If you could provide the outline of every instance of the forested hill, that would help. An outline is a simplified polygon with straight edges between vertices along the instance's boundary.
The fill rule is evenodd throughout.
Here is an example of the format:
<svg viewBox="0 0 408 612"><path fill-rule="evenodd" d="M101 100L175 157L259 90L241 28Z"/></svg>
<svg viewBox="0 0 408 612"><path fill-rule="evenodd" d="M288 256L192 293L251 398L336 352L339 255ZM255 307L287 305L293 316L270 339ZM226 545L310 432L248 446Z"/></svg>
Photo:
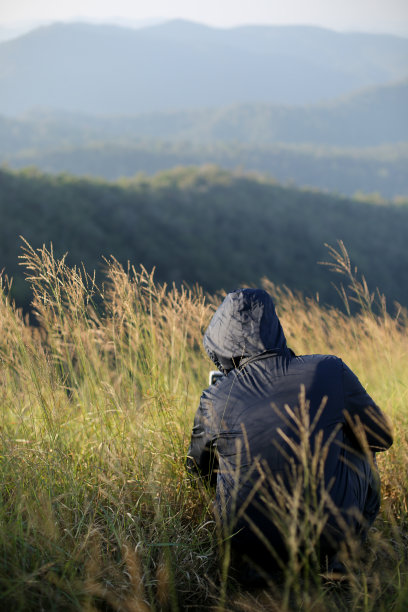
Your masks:
<svg viewBox="0 0 408 612"><path fill-rule="evenodd" d="M228 107L190 111L146 114L138 117L122 119L122 131L125 125L137 135L147 137L190 140L194 142L238 142L254 144L291 143L303 143L338 146L371 146L387 143L396 143L408 140L408 79L396 83L357 90L352 94L324 103L300 106L280 106L272 104L257 104L235 105ZM120 119L115 126L120 127Z"/></svg>
<svg viewBox="0 0 408 612"><path fill-rule="evenodd" d="M333 98L366 86L389 83L407 78L408 39L374 34L343 34L319 28L296 26L258 26L220 29L182 21L174 21L157 26L134 30L116 26L81 24L56 24L38 29L16 39L0 43L0 112L15 115L37 106L75 111L110 114L200 108L238 103L269 102L281 104L307 104Z"/></svg>
<svg viewBox="0 0 408 612"><path fill-rule="evenodd" d="M334 245L338 239L344 240L353 261L366 276L370 287L378 286L389 298L408 305L408 287L406 280L408 257L406 242L408 223L408 205L375 205L313 192L284 188L269 181L208 167L202 169L184 168L147 178L111 183L74 178L66 175L49 176L31 172L0 171L0 267L15 278L14 293L19 303L27 306L29 297L18 263L22 234L35 248L52 241L57 255L69 251L69 263L84 262L87 268L101 270L103 256L112 254L121 261L157 269L156 276L160 281L198 283L211 292L256 283L264 276L275 282L310 295L319 292L321 300L332 302L336 295L331 285L334 276L316 263L327 258L324 242Z"/></svg>
<svg viewBox="0 0 408 612"><path fill-rule="evenodd" d="M371 88L329 103L302 107L282 107L269 104L239 105L224 108L111 117L98 117L72 113L37 111L18 118L0 117L0 162L16 169L34 165L46 172L67 172L78 175L90 175L112 180L124 176L132 176L141 171L151 174L180 165L199 165L213 163L228 169L240 167L268 174L280 182L313 187L348 195L358 192L377 193L386 198L394 198L408 195L407 161L408 157L408 80L394 85Z"/></svg>
<svg viewBox="0 0 408 612"><path fill-rule="evenodd" d="M378 201L382 198L399 200L408 198L408 144L367 149L357 149L343 150L327 148L290 145L254 146L237 144L228 146L222 143L196 145L180 142L138 142L131 144L100 142L81 147L69 147L41 152L26 151L7 159L7 165L16 169L34 166L46 172L58 173L62 171L79 176L91 176L114 180L124 177L131 177L143 172L151 175L161 171L181 166L200 166L211 163L230 170L239 168L268 175L283 184L311 187L350 196L369 194Z"/></svg>
<svg viewBox="0 0 408 612"><path fill-rule="evenodd" d="M272 104L237 104L226 107L156 113L144 113L139 115L102 117L72 113L37 111L18 118L8 118L0 116L0 153L3 157L24 150L54 150L62 146L81 146L97 141L114 141L123 143L145 138L161 141L165 140L200 143L242 143L254 145L272 145L277 143L364 147L408 141L408 79L391 85L367 88L328 103L302 106L279 106Z"/></svg>

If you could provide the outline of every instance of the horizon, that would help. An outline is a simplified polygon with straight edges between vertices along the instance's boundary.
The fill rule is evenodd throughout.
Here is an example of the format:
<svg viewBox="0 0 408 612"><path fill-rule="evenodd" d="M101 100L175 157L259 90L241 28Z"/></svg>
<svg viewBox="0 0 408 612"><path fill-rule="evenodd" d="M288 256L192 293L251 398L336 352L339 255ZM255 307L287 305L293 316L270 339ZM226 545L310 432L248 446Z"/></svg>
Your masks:
<svg viewBox="0 0 408 612"><path fill-rule="evenodd" d="M326 0L312 0L305 6L304 0L288 0L284 6L273 6L266 0L243 1L237 6L233 0L209 0L203 5L193 4L187 0L175 0L170 7L166 0L152 0L148 6L135 5L129 0L117 0L115 15L111 13L111 3L106 0L73 0L56 4L50 0L38 0L34 7L30 0L17 0L13 3L7 3L0 8L0 28L4 30L30 30L40 26L58 22L110 23L126 27L137 28L179 19L222 29L229 29L242 26L314 26L345 33L350 32L385 34L408 37L408 6L404 0L378 0L373 7L372 0L333 0L328 7Z"/></svg>
<svg viewBox="0 0 408 612"><path fill-rule="evenodd" d="M156 18L134 20L120 17L104 18L80 16L74 16L66 19L51 19L21 20L4 23L0 22L0 44L20 37L42 27L47 27L59 24L71 25L80 24L95 26L114 26L126 29L137 30L145 29L176 21L183 21L187 23L200 25L219 30L231 30L244 27L267 27L286 28L297 27L322 29L340 34L354 34L387 36L408 39L408 24L406 30L396 31L358 29L342 29L316 23L295 22L291 23L243 23L227 26L211 24L184 17Z"/></svg>

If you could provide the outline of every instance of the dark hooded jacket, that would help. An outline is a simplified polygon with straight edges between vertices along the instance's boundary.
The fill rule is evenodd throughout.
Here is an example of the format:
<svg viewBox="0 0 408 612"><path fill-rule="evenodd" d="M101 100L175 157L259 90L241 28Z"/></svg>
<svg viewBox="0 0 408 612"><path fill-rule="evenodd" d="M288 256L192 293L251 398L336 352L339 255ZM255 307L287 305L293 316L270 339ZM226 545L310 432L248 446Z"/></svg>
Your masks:
<svg viewBox="0 0 408 612"><path fill-rule="evenodd" d="M378 483L366 452L386 450L392 443L391 433L384 416L350 369L338 358L332 355L297 356L289 349L271 297L264 290L240 289L229 294L215 313L204 336L204 346L209 356L226 376L204 391L195 417L186 468L191 472L210 479L217 486L215 508L222 522L231 524L234 535L232 542L238 548L251 549L256 554L263 538L267 537L281 558L285 553L285 538L271 509L276 501L277 490L272 481L289 491L293 490L301 461L298 446L302 436L295 417L310 418L307 439L309 461L320 453L325 491L330 495L324 532L335 548L344 535L345 524L358 531L365 521L371 523L378 511L379 503ZM321 497L321 489L317 488L316 505ZM281 500L281 510L291 502ZM340 509L337 515L333 508Z"/></svg>

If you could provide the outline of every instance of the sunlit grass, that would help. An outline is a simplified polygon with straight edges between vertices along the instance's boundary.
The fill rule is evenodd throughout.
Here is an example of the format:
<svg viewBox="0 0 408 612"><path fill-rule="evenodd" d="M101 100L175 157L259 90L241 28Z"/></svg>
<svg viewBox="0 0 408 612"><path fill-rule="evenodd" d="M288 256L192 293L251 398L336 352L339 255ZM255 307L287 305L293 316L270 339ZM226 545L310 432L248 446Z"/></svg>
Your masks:
<svg viewBox="0 0 408 612"><path fill-rule="evenodd" d="M371 303L368 289L359 281L340 250L333 265L342 266L352 288L345 291L359 302L359 311L353 315L302 298L265 280L265 286L273 295L291 348L298 353L336 353L355 371L372 396L394 422L395 442L390 451L378 456L383 482L383 507L358 560L350 569L348 587L323 583L317 575L305 582L305 575L292 564L291 575L261 591L246 592L235 583L227 557L220 558L217 526L211 511L211 492L190 482L183 468L193 417L211 365L202 348L201 337L218 299L203 296L202 290L159 286L147 270L123 269L114 259L106 263L106 282L99 288L85 270L69 268L45 248L35 252L27 245L22 259L34 291L34 307L40 326L34 329L10 303L4 280L0 300L1 495L0 514L0 602L5 610L158 610L197 609L272 610L293 609L322 610L403 610L408 600L406 547L408 531L407 380L407 312L392 319L380 299L377 307Z"/></svg>

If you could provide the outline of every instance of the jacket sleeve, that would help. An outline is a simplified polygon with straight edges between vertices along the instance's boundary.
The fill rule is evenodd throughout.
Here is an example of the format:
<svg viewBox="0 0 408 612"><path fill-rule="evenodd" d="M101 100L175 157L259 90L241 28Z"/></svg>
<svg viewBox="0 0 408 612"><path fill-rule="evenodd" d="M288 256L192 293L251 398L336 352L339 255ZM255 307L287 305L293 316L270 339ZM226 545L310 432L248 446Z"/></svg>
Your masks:
<svg viewBox="0 0 408 612"><path fill-rule="evenodd" d="M358 446L364 447L367 443L370 450L375 452L387 450L391 446L393 442L391 421L373 401L350 368L343 363L343 379L345 414L346 422L351 438L358 442Z"/></svg>
<svg viewBox="0 0 408 612"><path fill-rule="evenodd" d="M186 464L187 471L191 474L210 478L210 484L215 484L218 465L218 462L214 443L216 439L216 431L212 406L212 401L203 394L198 409L196 413L192 430L191 440L187 455Z"/></svg>

